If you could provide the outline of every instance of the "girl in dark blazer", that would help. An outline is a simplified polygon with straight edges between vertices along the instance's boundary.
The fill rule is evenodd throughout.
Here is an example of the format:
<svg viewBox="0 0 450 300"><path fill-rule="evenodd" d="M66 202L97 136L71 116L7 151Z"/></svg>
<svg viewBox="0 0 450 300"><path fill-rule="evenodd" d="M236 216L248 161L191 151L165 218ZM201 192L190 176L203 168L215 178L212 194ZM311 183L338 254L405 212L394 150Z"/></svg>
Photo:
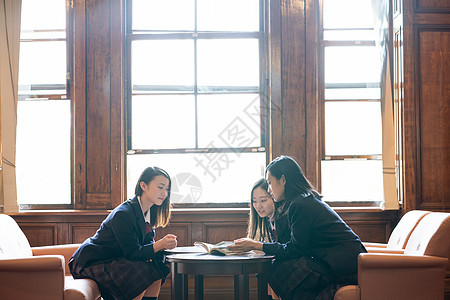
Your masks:
<svg viewBox="0 0 450 300"><path fill-rule="evenodd" d="M113 210L103 222L93 237L87 239L77 250L69 262L69 267L74 278L88 278L94 280L98 285L104 300L115 299L157 299L161 285L169 273L169 269L164 262L163 250L175 248L177 244L176 235L169 234L157 241L154 240L156 227L164 227L168 224L170 216L170 198L171 180L166 171L156 167L149 167L144 170L136 185L134 198L126 201Z"/></svg>
<svg viewBox="0 0 450 300"><path fill-rule="evenodd" d="M276 222L278 237L277 242L270 243L244 239L235 240L235 246L229 247L237 251L245 251L254 249L263 250L266 254L275 255L275 259L269 279L269 283L275 293L283 299L332 299L337 288L342 285L353 284L357 282L357 259L359 254L366 251L359 238L341 218L324 202L305 177L300 167L295 160L287 156L280 156L273 161L266 167L266 178L269 186L268 190L279 207L279 214Z"/></svg>

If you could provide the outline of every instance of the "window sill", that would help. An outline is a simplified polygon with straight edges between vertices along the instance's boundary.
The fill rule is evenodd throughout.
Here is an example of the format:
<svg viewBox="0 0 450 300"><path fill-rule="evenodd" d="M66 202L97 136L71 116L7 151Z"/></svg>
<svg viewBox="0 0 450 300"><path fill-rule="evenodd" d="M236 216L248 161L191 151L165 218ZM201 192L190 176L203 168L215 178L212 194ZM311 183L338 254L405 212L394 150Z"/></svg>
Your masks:
<svg viewBox="0 0 450 300"><path fill-rule="evenodd" d="M62 216L77 215L92 216L105 215L109 214L113 210L72 210L68 209L62 210L54 210L49 209L45 210L21 210L15 213L11 213L8 215L17 216L26 216L55 215ZM174 208L171 210L173 214L198 214L202 215L211 214L235 214L248 213L250 208L222 208L218 207L210 208L193 208ZM334 211L339 212L381 212L388 211L378 207L372 206L331 206Z"/></svg>

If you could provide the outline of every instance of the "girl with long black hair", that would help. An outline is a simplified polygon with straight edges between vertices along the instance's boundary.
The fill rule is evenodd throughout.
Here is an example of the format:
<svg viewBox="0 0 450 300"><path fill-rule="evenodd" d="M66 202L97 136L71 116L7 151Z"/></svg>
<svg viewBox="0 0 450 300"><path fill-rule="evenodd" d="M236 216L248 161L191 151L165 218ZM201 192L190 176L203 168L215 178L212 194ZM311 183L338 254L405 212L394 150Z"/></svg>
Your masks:
<svg viewBox="0 0 450 300"><path fill-rule="evenodd" d="M277 242L263 242L246 239L235 240L235 246L229 247L236 251L261 250L270 255L275 255L273 270L269 277L269 284L276 294L283 299L332 299L336 290L342 285L353 284L357 283L357 259L359 254L366 251L359 238L339 216L334 210L321 200L321 196L312 186L306 178L297 162L289 156L282 156L273 160L267 167L265 172L269 192L279 206L279 215L275 221L278 234Z"/></svg>

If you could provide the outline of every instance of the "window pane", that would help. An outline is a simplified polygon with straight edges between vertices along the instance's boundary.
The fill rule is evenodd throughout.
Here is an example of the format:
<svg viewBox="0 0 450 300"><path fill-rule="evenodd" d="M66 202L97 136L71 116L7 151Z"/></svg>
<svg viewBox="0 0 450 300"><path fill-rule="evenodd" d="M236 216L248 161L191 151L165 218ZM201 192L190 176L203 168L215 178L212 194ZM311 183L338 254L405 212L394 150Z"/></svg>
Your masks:
<svg viewBox="0 0 450 300"><path fill-rule="evenodd" d="M372 0L323 0L323 28L373 28L373 24L372 3L371 5Z"/></svg>
<svg viewBox="0 0 450 300"><path fill-rule="evenodd" d="M358 40L360 41L371 40L375 40L375 34L373 30L324 30L323 35L323 40L340 41Z"/></svg>
<svg viewBox="0 0 450 300"><path fill-rule="evenodd" d="M229 0L225 1L221 0L197 0L198 14L198 31L259 31L259 0Z"/></svg>
<svg viewBox="0 0 450 300"><path fill-rule="evenodd" d="M213 88L216 91L218 87L229 86L249 87L249 89L254 90L259 86L259 60L258 39L217 39L215 40L198 40L198 83L200 91L210 91L209 87Z"/></svg>
<svg viewBox="0 0 450 300"><path fill-rule="evenodd" d="M21 31L57 29L66 29L66 1L62 0L22 0L21 25Z"/></svg>
<svg viewBox="0 0 450 300"><path fill-rule="evenodd" d="M18 204L71 204L70 160L70 131L71 125L70 100L64 100L50 101L46 100L33 100L29 101L18 101L17 142L16 146L17 184Z"/></svg>
<svg viewBox="0 0 450 300"><path fill-rule="evenodd" d="M375 47L370 46L337 47L325 47L325 83L339 83L380 82L380 64L379 53Z"/></svg>
<svg viewBox="0 0 450 300"><path fill-rule="evenodd" d="M195 12L195 5L193 0L173 0L169 1L165 0L133 0L132 17L133 24L132 25L133 30L194 30L195 18L194 20Z"/></svg>
<svg viewBox="0 0 450 300"><path fill-rule="evenodd" d="M223 148L246 147L257 147L261 146L260 136L260 120L259 115L254 114L255 111L259 112L260 104L259 95L253 94L231 94L227 95L198 95L198 105L199 147Z"/></svg>
<svg viewBox="0 0 450 300"><path fill-rule="evenodd" d="M325 201L384 201L382 178L382 160L345 160L343 161L322 161L321 167L322 185L322 192Z"/></svg>
<svg viewBox="0 0 450 300"><path fill-rule="evenodd" d="M325 102L325 155L369 155L382 153L381 108L379 102Z"/></svg>
<svg viewBox="0 0 450 300"><path fill-rule="evenodd" d="M355 100L360 99L367 100L380 99L381 95L380 88L325 88L325 100Z"/></svg>
<svg viewBox="0 0 450 300"><path fill-rule="evenodd" d="M20 46L19 80L19 94L29 93L32 85L62 85L65 90L50 90L45 92L49 94L65 94L66 72L66 41L59 41L57 42L22 42Z"/></svg>
<svg viewBox="0 0 450 300"><path fill-rule="evenodd" d="M134 189L139 176L144 169L149 166L157 166L166 170L172 178L172 188L171 199L172 203L224 203L249 202L251 187L256 181L264 176L265 160L265 153L205 153L201 154L165 154L127 155L127 180L128 198L134 197Z"/></svg>
<svg viewBox="0 0 450 300"><path fill-rule="evenodd" d="M145 90L150 90L155 92L162 91L193 91L194 81L194 45L192 40L148 40L146 41L134 41L132 44L132 78L133 92L137 92Z"/></svg>
<svg viewBox="0 0 450 300"><path fill-rule="evenodd" d="M133 96L132 101L132 149L156 149L179 148L191 148L195 147L195 110L194 96L186 95L182 96L176 95L162 95L157 96Z"/></svg>

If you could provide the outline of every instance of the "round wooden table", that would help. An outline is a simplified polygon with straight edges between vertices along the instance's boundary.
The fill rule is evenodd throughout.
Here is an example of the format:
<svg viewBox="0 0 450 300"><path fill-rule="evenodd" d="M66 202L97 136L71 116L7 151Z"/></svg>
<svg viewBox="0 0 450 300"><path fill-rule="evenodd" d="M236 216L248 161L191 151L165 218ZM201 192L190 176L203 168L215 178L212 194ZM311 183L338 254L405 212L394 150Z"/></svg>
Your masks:
<svg viewBox="0 0 450 300"><path fill-rule="evenodd" d="M203 299L203 276L208 275L234 275L234 291L235 299L249 300L249 274L258 274L258 299L268 299L267 290L267 274L270 270L272 261L274 257L265 255L236 255L224 256L210 255L203 251L199 250L200 253L190 253L187 251L180 251L182 254L173 254L166 257L171 266L172 282L172 300L188 299L188 274L195 274L195 299Z"/></svg>

